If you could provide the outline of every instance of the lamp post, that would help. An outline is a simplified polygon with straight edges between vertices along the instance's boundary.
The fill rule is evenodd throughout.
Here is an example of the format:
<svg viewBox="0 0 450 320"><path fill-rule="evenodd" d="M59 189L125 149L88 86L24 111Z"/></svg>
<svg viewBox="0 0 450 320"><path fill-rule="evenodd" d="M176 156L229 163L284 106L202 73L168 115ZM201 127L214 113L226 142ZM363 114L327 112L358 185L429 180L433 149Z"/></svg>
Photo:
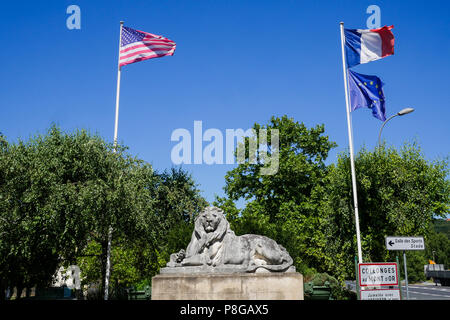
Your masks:
<svg viewBox="0 0 450 320"><path fill-rule="evenodd" d="M393 118L397 116L402 116L410 113L414 111L414 108L405 108L403 109L397 113L393 115L384 121L382 125L379 133L378 146L382 145L381 144L381 134L384 127L387 122Z"/></svg>

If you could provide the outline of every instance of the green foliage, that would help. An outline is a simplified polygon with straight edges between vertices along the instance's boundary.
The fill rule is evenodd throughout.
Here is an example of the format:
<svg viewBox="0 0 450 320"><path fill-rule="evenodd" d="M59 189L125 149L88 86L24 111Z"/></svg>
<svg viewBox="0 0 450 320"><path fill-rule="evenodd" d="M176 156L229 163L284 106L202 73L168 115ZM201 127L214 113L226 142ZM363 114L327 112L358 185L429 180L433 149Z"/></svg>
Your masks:
<svg viewBox="0 0 450 320"><path fill-rule="evenodd" d="M115 292L120 292L120 288L133 285L144 287L168 260L171 254L187 247L191 237L195 217L207 204L190 174L183 170L173 168L160 173L153 171L150 165L126 153L126 148L121 146L115 151L112 145L84 130L66 134L53 125L45 135L37 135L28 140L10 144L0 133L0 293L6 287L47 286L58 266L76 263L80 266L84 283L104 283L108 229L113 229L111 283ZM256 136L245 140L246 145L258 138L260 130L279 129L280 144L277 150L268 139L267 148L269 155L279 151L279 171L273 175L264 175L260 170L268 165L260 158L253 164L247 151L246 161L226 174L225 197L217 199L213 204L224 209L231 227L237 235L252 233L266 235L284 246L293 258L296 269L307 277L320 272L327 272L340 284L344 278L353 278L356 243L349 154L340 154L336 163L326 166L325 161L331 148L336 146L325 134L323 125L310 128L287 117L273 118L266 125L254 124ZM425 235L426 251L408 253L408 269L410 282L423 280L423 266L432 258L448 267L450 256L449 233L435 232L431 226L434 220L436 230L448 232L448 222L435 219L449 214L450 183L447 179L448 160L430 162L425 159L417 145L413 144L398 150L382 146L373 151L362 149L355 158L362 241L364 261L395 261L395 253L386 251L384 240L386 235ZM247 202L244 210L237 209L235 202L242 199ZM335 297L341 296L336 290Z"/></svg>
<svg viewBox="0 0 450 320"><path fill-rule="evenodd" d="M81 130L66 134L53 125L45 135L37 135L27 140L10 143L0 135L0 291L7 286L14 287L48 286L58 265L79 262L82 266L83 276L90 281L103 283L106 258L108 229L113 229L112 272L111 283L128 284L150 276L156 272L163 262L157 252L168 250L166 243L173 226L181 225L178 229L187 228L193 217L206 202L199 194L191 177L180 169L158 174L153 171L150 165L125 153L127 149L119 145L115 151L113 145L106 142L100 137ZM171 245L177 247L182 245L174 239ZM98 256L85 257L81 261L79 257L94 254Z"/></svg>
<svg viewBox="0 0 450 320"><path fill-rule="evenodd" d="M335 146L324 134L324 126L310 128L287 117L278 118L272 117L267 125L255 124L253 128L258 137L261 129L266 129L268 133L273 129L279 130L279 171L273 175L263 175L260 170L265 164L259 158L256 164L246 161L227 173L225 177L226 184L224 188L226 196L222 198L217 198L215 204L224 209L232 227L236 234L253 233L264 235L272 238L285 247L294 259L295 266L299 269L309 266L319 269L322 267L321 262L324 258L325 237L321 233L320 225L324 222L318 209L324 188L323 180L326 175L326 167L324 162L328 155L329 150ZM241 211L237 210L233 202L242 199L247 201L246 207ZM273 154L272 144L269 139L268 146L268 152ZM245 144L249 144L252 138L246 138ZM245 160L249 160L248 153Z"/></svg>
<svg viewBox="0 0 450 320"><path fill-rule="evenodd" d="M143 230L140 234L135 235L131 241L129 237L113 238L113 248L111 260L112 264L111 283L113 287L129 287L133 286L142 287L149 283L151 277L158 273L160 268L166 265L171 253L177 252L189 243L193 228L193 221L197 213L207 205L206 201L202 198L191 176L182 170L174 168L160 173L154 171L151 186L149 190L154 200L148 214L159 217L158 224L151 227L151 232ZM101 265L102 253L101 246L92 242L91 247L97 250L93 252L89 245L78 260L80 268L84 274L83 279L83 284L101 282L103 269ZM99 255L94 257L88 256L94 253Z"/></svg>
<svg viewBox="0 0 450 320"><path fill-rule="evenodd" d="M94 241L90 241L86 246L83 251L83 255L77 258L76 263L80 268L81 272L81 282L82 286L86 285L91 283L100 282L102 269L102 263L101 259L102 249L100 244Z"/></svg>
<svg viewBox="0 0 450 320"><path fill-rule="evenodd" d="M425 245L425 251L423 251L424 259L426 259L426 264L428 264L429 260L433 260L436 264L444 264L444 267L448 269L450 268L450 241L445 233L437 232L432 229L429 233Z"/></svg>
<svg viewBox="0 0 450 320"><path fill-rule="evenodd" d="M306 283L310 283L314 286L328 286L331 290L331 298L334 300L347 300L351 298L351 295L344 286L343 283L339 282L336 278L326 273L316 273L310 276L305 276L304 281Z"/></svg>
<svg viewBox="0 0 450 320"><path fill-rule="evenodd" d="M446 161L429 162L425 160L416 144L404 146L400 151L383 146L372 152L363 149L356 155L355 162L357 181L359 212L363 257L363 261L392 261L394 253L390 253L385 249L384 237L389 235L405 236L424 235L426 242L429 231L429 227L434 216L445 216L449 211L450 184L446 178L448 171L448 166ZM354 217L349 158L347 154L340 154L337 164L332 164L329 168L328 181L322 208L327 218L327 232L329 255L331 259L332 272L336 274L340 273L349 277L354 273L353 258L356 248Z"/></svg>
<svg viewBox="0 0 450 320"><path fill-rule="evenodd" d="M0 220L2 218L0 248L0 278L9 280L9 285L47 285L58 265L64 261L73 260L79 250L87 244L89 233L99 221L124 223L118 213L117 196L114 192L124 193L128 191L128 184L120 182L119 170L129 164L136 165L131 159L120 154L123 150L114 155L111 146L98 137L90 135L85 131L78 131L72 134L64 134L54 125L45 136L38 135L25 142L19 140L16 144L3 143L0 165L1 178L0 187ZM110 207L115 207L116 212L111 212ZM104 230L96 229L98 235Z"/></svg>
<svg viewBox="0 0 450 320"><path fill-rule="evenodd" d="M406 251L407 264L408 282L411 283L421 282L426 280L424 269L424 265L428 264L428 260L425 257L423 252L419 251ZM401 279L405 279L404 270L404 262L401 254L399 257L399 266L401 275Z"/></svg>
<svg viewBox="0 0 450 320"><path fill-rule="evenodd" d="M279 170L275 175L261 175L259 169L265 165L260 160L255 164L247 161L228 172L225 178L225 197L217 197L214 204L224 209L231 226L236 234L253 233L265 235L274 239L285 247L293 258L296 269L307 274L326 272L341 281L347 278L354 278L354 257L356 253L356 241L352 187L349 156L345 153L339 155L337 163L326 166L324 162L330 149L336 146L324 134L323 125L308 129L303 125L285 116L281 118L272 118L267 125L253 125L257 136L260 129L279 129L280 153ZM417 144L407 144L400 150L382 146L373 151L362 149L355 158L363 254L364 261L395 261L395 253L385 249L385 235L424 235L428 248L434 248L435 254L443 261L448 261L447 245L441 236L429 231L433 218L442 217L449 213L450 184L447 179L448 161L426 161ZM412 257L412 278L422 279L423 265L431 254L427 251ZM235 202L241 199L246 201L245 209L237 210ZM268 147L269 153L273 151L269 140ZM251 137L244 142L249 145Z"/></svg>
<svg viewBox="0 0 450 320"><path fill-rule="evenodd" d="M112 261L111 276L110 281L113 287L127 287L140 280L141 275L139 268L139 256L138 252L142 249L135 246L131 246L123 241L114 240L112 245L111 260ZM98 243L92 240L85 249L82 256L78 257L76 263L80 267L83 286L97 283L101 285L103 270L103 265L102 246Z"/></svg>
<svg viewBox="0 0 450 320"><path fill-rule="evenodd" d="M149 279L144 279L140 281L135 284L135 287L137 291L140 291L145 290L146 287L149 286L151 287L151 280Z"/></svg>
<svg viewBox="0 0 450 320"><path fill-rule="evenodd" d="M408 280L410 283L426 281L424 270L424 265L428 265L430 260L434 260L437 264L443 264L448 269L450 257L450 241L445 234L435 231L431 224L425 240L425 250L421 251L406 251L407 263ZM399 265L399 270L401 279L404 279L404 261L402 252L391 253L391 261L395 261L398 257Z"/></svg>
<svg viewBox="0 0 450 320"><path fill-rule="evenodd" d="M444 220L446 219L435 219L433 223L435 231L443 234L450 240L450 219Z"/></svg>
<svg viewBox="0 0 450 320"><path fill-rule="evenodd" d="M200 195L200 191L191 176L191 175L181 169L172 168L159 174L155 172L155 177L157 182L153 190L155 202L153 206L154 215L160 216L164 223L159 226L160 231L158 240L151 249L153 257L153 265L147 276L150 277L158 272L169 260L170 254L174 253L186 248L190 240L194 226L194 220L198 213L208 205L205 199Z"/></svg>

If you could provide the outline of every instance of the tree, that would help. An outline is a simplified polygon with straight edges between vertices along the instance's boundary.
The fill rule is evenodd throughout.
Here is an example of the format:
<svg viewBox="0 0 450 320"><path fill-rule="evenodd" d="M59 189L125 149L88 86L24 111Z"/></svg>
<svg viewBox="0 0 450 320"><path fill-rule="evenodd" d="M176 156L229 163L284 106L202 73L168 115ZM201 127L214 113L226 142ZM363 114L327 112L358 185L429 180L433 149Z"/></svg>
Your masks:
<svg viewBox="0 0 450 320"><path fill-rule="evenodd" d="M309 273L314 270L331 274L341 281L348 277L354 277L354 260L356 249L356 239L349 155L345 153L339 155L337 163L325 166L329 150L335 146L324 133L324 126L309 128L285 116L281 118L272 118L267 125L254 124L255 137L246 138L245 143L248 147L253 140L258 139L260 130L278 129L280 138L279 155L279 171L274 175L262 175L259 169L268 164L260 160L251 164L249 152L246 153L246 161L226 174L225 197L215 199L215 205L223 208L232 227L237 234L252 233L262 234L274 239L285 247L294 259L295 265L300 272ZM427 242L433 237L429 228L434 217L442 217L449 213L450 184L447 179L448 169L447 160L427 162L417 144L407 144L400 150L382 146L373 151L362 149L355 158L363 253L364 261L395 261L395 253L387 251L385 247L385 235L407 236L424 235ZM235 204L240 198L246 201L245 209L239 210ZM426 259L418 256L416 261L422 263ZM267 149L273 153L269 139Z"/></svg>
<svg viewBox="0 0 450 320"><path fill-rule="evenodd" d="M262 175L260 169L267 165L262 158L258 158L255 164L249 161L250 153L246 153L246 161L227 173L225 177L226 183L224 189L226 196L222 198L217 198L215 204L223 208L232 227L236 234L255 233L268 236L284 246L293 258L297 269L301 271L310 267L321 268L321 263L324 259L325 238L320 229L323 219L319 214L319 206L325 187L323 181L327 171L325 161L331 148L337 146L324 134L324 125L319 125L313 128L307 128L303 123L299 123L285 116L280 118L272 117L267 125L254 124L253 128L255 132L255 137L246 138L245 145L250 145L252 139L257 139L261 130L270 131L277 128L279 135L279 150L272 149L273 140L268 139L267 146L268 154L279 151L279 171L273 175ZM236 208L234 202L242 198L247 201L245 208L241 211Z"/></svg>
<svg viewBox="0 0 450 320"><path fill-rule="evenodd" d="M72 262L92 239L101 245L103 258L106 253L108 227L112 226L115 238L125 237L130 241L145 232L150 241L157 238L158 226L164 222L156 215L149 214L153 201L151 190L154 177L152 168L148 164L125 153L126 148L118 146L117 153L113 152L113 146L102 139L83 130L68 134L63 133L53 125L45 136L39 135L26 142L10 143L1 138L0 178L0 272L1 286L18 287L49 284L57 266L64 262Z"/></svg>
<svg viewBox="0 0 450 320"><path fill-rule="evenodd" d="M450 219L435 219L434 224L434 228L436 231L436 232L444 234L450 241Z"/></svg>
<svg viewBox="0 0 450 320"><path fill-rule="evenodd" d="M149 281L169 259L170 254L186 247L190 240L193 228L193 222L197 213L201 211L207 204L197 187L191 176L180 168L173 168L160 173L154 172L151 186L149 186L149 191L153 200L152 205L147 214L158 217L158 225L149 226L150 233L143 230L132 238L128 237L117 237L113 239L111 285L125 287ZM77 260L83 275L83 284L100 282L103 268L101 264L102 248L98 239L92 240Z"/></svg>
<svg viewBox="0 0 450 320"><path fill-rule="evenodd" d="M438 264L443 264L448 270L450 267L450 241L446 233L441 232L437 232L434 228L430 228L425 246L424 256L427 264L431 260Z"/></svg>
<svg viewBox="0 0 450 320"><path fill-rule="evenodd" d="M153 265L144 275L150 277L158 272L160 267L165 265L169 260L170 254L176 252L186 247L190 240L194 226L194 221L198 213L202 211L208 204L208 203L201 195L197 185L190 174L180 168L173 168L156 174L156 184L153 190L152 196L155 201L153 207L154 214L162 219L165 223L161 225L159 237L154 246L149 249L149 254L152 258Z"/></svg>
<svg viewBox="0 0 450 320"><path fill-rule="evenodd" d="M424 235L426 241L429 234L430 227L433 217L442 217L449 213L450 184L446 178L448 173L448 164L446 160L429 162L423 156L419 147L415 144L405 144L403 148L399 151L392 147L388 148L384 145L371 152L363 148L356 156L355 162L362 248L364 261L393 261L394 253L387 251L385 247L385 236L407 236ZM330 165L328 173L322 208L326 221L326 230L329 265L334 274L353 276L354 272L353 258L356 250L356 236L355 231L349 156L345 152L339 156L337 163Z"/></svg>

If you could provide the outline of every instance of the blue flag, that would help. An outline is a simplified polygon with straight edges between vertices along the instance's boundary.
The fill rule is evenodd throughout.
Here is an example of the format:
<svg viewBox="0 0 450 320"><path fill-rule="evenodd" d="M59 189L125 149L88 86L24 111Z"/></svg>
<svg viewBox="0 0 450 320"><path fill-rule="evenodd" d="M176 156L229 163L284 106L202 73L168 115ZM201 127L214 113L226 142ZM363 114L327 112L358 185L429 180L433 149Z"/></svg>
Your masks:
<svg viewBox="0 0 450 320"><path fill-rule="evenodd" d="M383 84L380 78L370 75L366 75L360 74L348 69L349 79L349 90L351 110L353 111L359 108L367 108L372 109L372 115L382 121L386 121L385 110L385 97L382 88Z"/></svg>

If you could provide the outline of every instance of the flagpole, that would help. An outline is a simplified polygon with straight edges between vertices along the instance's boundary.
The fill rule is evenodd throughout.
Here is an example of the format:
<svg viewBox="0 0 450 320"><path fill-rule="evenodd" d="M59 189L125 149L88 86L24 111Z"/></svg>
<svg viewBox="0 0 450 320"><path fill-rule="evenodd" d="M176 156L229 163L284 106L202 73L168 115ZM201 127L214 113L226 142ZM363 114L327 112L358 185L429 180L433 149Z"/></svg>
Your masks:
<svg viewBox="0 0 450 320"><path fill-rule="evenodd" d="M116 153L117 151L118 127L119 109L120 88L121 68L119 63L120 57L120 53L121 41L122 35L123 21L120 21L119 45L118 64L117 84L116 95L115 121L114 134L114 147L113 152ZM104 296L104 300L108 300L109 296L109 284L111 264L111 255L112 233L113 231L112 226L109 226L108 234L107 253L106 261L105 280Z"/></svg>
<svg viewBox="0 0 450 320"><path fill-rule="evenodd" d="M346 104L347 120L349 143L350 155L351 171L352 181L353 195L355 215L355 223L356 229L357 243L358 257L359 263L362 263L362 255L360 233L359 223L358 202L357 198L356 177L354 161L353 150L353 138L349 100L348 88L347 71L345 56L345 46L344 23L340 21L341 48L342 54L343 75L344 79L345 95Z"/></svg>
<svg viewBox="0 0 450 320"><path fill-rule="evenodd" d="M121 72L121 68L119 62L118 63L117 86L116 95L116 102L115 119L114 140L114 152L116 152L117 142L118 132L118 128L119 108L120 86ZM118 60L120 60L120 53L121 39L122 35L123 21L120 21L120 26L119 47L119 55Z"/></svg>

